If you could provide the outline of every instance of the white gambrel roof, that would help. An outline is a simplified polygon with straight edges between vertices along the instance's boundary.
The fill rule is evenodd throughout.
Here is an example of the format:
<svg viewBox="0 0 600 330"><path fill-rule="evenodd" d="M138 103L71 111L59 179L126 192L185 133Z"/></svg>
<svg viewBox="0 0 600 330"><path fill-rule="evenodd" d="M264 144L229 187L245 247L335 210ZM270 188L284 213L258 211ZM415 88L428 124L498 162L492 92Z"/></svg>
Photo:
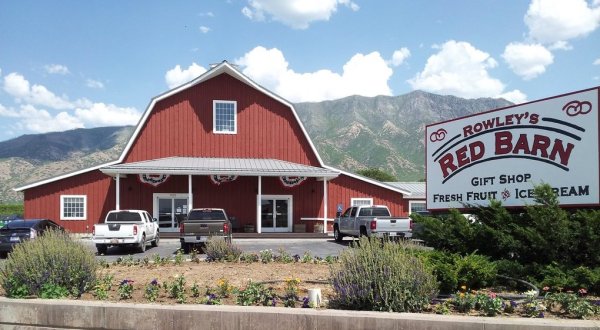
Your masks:
<svg viewBox="0 0 600 330"><path fill-rule="evenodd" d="M280 160L272 159L236 158L207 158L185 157L169 157L160 159L139 162L119 164L104 167L100 169L103 173L112 175L123 174L161 174L184 175L228 175L251 176L296 176L335 178L340 172L323 168L304 165Z"/></svg>
<svg viewBox="0 0 600 330"><path fill-rule="evenodd" d="M289 107L309 144L319 163L323 168L355 178L402 194L406 196L410 196L411 192L382 182L344 171L325 165L322 160L292 104L288 101L258 84L243 74L226 61L223 62L191 81L157 96L152 99L146 109L122 153L118 160L93 167L62 175L26 185L13 189L16 191L21 191L38 186L95 170L112 167L114 165L122 163L144 126L156 104L158 102L173 95L224 73L261 92ZM300 176L298 174L293 175Z"/></svg>

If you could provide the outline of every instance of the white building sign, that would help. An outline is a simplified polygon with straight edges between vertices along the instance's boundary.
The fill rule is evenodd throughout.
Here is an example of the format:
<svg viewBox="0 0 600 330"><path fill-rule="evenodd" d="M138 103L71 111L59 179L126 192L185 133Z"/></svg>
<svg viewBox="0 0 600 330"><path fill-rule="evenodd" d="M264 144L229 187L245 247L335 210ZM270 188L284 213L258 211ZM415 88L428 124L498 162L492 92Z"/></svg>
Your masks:
<svg viewBox="0 0 600 330"><path fill-rule="evenodd" d="M501 200L504 206L515 207L534 204L533 187L546 182L552 186L562 206L586 206L599 205L599 145L598 124L599 87L582 91L483 113L427 126L426 130L427 206L428 210L440 210L452 208L464 208L469 204L488 205L490 199Z"/></svg>

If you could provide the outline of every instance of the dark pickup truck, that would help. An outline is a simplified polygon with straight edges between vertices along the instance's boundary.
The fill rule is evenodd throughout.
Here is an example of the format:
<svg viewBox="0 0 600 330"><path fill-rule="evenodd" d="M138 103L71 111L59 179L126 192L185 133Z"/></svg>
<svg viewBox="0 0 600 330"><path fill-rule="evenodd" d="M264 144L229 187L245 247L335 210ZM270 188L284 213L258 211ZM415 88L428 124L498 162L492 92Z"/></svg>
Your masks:
<svg viewBox="0 0 600 330"><path fill-rule="evenodd" d="M226 214L225 210L216 208L204 208L200 209L191 209L187 218L180 223L180 238L181 248L185 253L189 253L194 246L206 243L209 237L220 237L231 243L232 231L232 225Z"/></svg>

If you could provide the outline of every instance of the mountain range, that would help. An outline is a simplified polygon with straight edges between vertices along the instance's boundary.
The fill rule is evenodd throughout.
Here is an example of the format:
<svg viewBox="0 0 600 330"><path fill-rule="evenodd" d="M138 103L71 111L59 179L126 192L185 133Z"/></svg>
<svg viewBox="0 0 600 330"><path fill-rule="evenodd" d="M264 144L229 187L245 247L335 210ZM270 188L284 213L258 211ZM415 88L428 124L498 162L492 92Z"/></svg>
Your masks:
<svg viewBox="0 0 600 330"><path fill-rule="evenodd" d="M337 100L309 103L299 103L294 106L309 135L326 164L352 172L369 168L378 168L393 175L399 181L419 181L425 179L425 146L424 137L426 125L510 105L507 100L490 98L470 99L438 95L420 91L415 91L404 95L367 97L352 96ZM111 161L117 159L134 130L132 126L81 129L41 134L25 135L0 143L0 204L22 202L22 194L11 191L14 187Z"/></svg>

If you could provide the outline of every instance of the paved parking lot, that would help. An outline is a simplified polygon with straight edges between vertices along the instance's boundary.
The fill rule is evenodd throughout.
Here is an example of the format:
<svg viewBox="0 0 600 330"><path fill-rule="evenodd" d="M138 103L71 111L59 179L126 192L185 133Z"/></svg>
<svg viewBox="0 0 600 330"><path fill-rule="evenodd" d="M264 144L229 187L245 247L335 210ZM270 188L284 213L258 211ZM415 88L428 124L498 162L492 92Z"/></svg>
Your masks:
<svg viewBox="0 0 600 330"><path fill-rule="evenodd" d="M297 254L301 256L306 252L310 252L311 256L325 257L330 255L337 256L340 252L348 247L351 241L348 237L340 243L335 242L333 238L303 239L234 239L233 243L239 246L245 252L257 252L267 249L272 249L275 253L280 249L284 249L291 255ZM146 256L151 257L158 253L162 257L171 257L175 255L180 246L179 239L161 239L158 247L153 248L149 244L144 254L133 249L114 247L109 248L108 255L102 256L98 256L98 259L103 259L109 262L115 261L117 258L130 255L137 259ZM81 241L92 250L90 251L97 252L90 238L82 238Z"/></svg>

